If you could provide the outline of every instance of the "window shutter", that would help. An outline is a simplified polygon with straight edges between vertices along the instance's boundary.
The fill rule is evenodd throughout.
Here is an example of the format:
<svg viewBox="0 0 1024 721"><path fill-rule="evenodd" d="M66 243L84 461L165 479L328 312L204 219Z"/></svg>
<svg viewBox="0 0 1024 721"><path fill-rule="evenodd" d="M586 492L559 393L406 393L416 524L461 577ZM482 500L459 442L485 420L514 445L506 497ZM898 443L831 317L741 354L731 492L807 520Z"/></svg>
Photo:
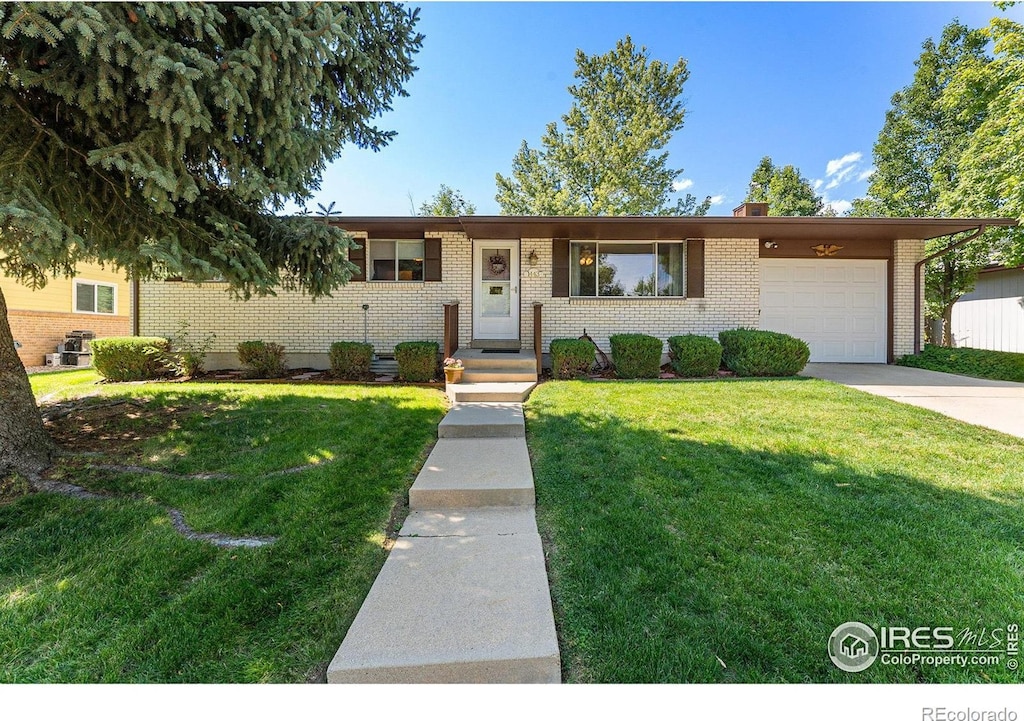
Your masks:
<svg viewBox="0 0 1024 721"><path fill-rule="evenodd" d="M424 281L440 282L442 278L441 247L441 239L435 238L428 238L424 240Z"/></svg>
<svg viewBox="0 0 1024 721"><path fill-rule="evenodd" d="M705 273L705 241L701 239L687 241L686 256L686 298L705 298L705 285L704 281Z"/></svg>
<svg viewBox="0 0 1024 721"><path fill-rule="evenodd" d="M358 249L349 247L348 255L349 261L358 266L358 271L349 279L354 282L366 280L366 256L368 239L354 239L362 246Z"/></svg>
<svg viewBox="0 0 1024 721"><path fill-rule="evenodd" d="M570 246L569 239L553 239L552 244L552 284L551 297L569 297Z"/></svg>

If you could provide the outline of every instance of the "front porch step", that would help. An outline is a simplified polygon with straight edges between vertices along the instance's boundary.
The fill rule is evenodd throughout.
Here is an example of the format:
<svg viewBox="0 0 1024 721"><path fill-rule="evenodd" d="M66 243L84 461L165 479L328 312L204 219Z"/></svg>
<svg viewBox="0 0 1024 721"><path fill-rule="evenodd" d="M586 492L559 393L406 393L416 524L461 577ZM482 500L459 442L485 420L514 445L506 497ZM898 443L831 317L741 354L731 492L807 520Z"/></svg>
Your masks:
<svg viewBox="0 0 1024 721"><path fill-rule="evenodd" d="M519 438L443 438L435 445L409 492L410 509L468 508L494 506L533 506L536 499L529 457L525 443Z"/></svg>
<svg viewBox="0 0 1024 721"><path fill-rule="evenodd" d="M560 683L560 663L542 547L532 508L487 508L464 511L413 512L406 521L381 571L326 673L329 683Z"/></svg>
<svg viewBox="0 0 1024 721"><path fill-rule="evenodd" d="M452 407L438 425L438 439L451 438L525 438L525 422L521 403L462 403Z"/></svg>
<svg viewBox="0 0 1024 721"><path fill-rule="evenodd" d="M536 372L536 357L533 351L523 350L516 354L494 353L484 353L477 349L460 349L453 356L461 360L466 370L488 370L531 371Z"/></svg>
<svg viewBox="0 0 1024 721"><path fill-rule="evenodd" d="M534 369L524 370L514 369L510 370L500 369L474 369L463 370L462 383L497 383L520 382L537 382L537 376Z"/></svg>
<svg viewBox="0 0 1024 721"><path fill-rule="evenodd" d="M446 390L453 403L521 403L525 401L536 384L535 382L484 382L482 383L463 383L447 385Z"/></svg>
<svg viewBox="0 0 1024 721"><path fill-rule="evenodd" d="M508 350L521 350L522 347L521 340L487 339L478 339L472 341L470 345L470 349L485 349Z"/></svg>

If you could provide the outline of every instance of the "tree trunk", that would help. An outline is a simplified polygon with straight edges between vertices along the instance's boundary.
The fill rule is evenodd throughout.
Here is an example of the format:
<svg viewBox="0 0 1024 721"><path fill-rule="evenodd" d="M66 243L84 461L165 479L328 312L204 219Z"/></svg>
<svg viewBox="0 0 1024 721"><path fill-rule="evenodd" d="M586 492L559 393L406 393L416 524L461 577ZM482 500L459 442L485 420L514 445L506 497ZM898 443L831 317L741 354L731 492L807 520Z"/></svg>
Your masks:
<svg viewBox="0 0 1024 721"><path fill-rule="evenodd" d="M17 354L8 318L5 297L0 289L0 479L16 472L31 481L36 480L41 472L49 466L56 452L55 446L45 429L31 389L26 371Z"/></svg>
<svg viewBox="0 0 1024 721"><path fill-rule="evenodd" d="M944 306L942 316L942 347L953 347L953 340L951 324L951 320L953 305L952 303Z"/></svg>

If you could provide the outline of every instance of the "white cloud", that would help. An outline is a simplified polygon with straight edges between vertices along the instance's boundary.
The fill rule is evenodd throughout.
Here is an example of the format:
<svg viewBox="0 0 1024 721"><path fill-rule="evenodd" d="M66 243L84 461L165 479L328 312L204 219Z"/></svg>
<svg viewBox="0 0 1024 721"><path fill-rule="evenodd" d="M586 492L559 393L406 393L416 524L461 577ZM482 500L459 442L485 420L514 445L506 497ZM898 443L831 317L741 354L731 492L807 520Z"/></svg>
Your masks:
<svg viewBox="0 0 1024 721"><path fill-rule="evenodd" d="M862 182L868 180L876 171L876 169L872 167L860 173L857 178L857 182Z"/></svg>
<svg viewBox="0 0 1024 721"><path fill-rule="evenodd" d="M854 207L851 202L846 200L831 200L826 203L825 207L830 208L838 215L842 215Z"/></svg>
<svg viewBox="0 0 1024 721"><path fill-rule="evenodd" d="M857 165L864 155L860 152L853 152L845 155L838 159L831 160L827 163L826 170L826 177L832 177L849 166Z"/></svg>
<svg viewBox="0 0 1024 721"><path fill-rule="evenodd" d="M817 179L813 180L812 185L814 191L818 191L821 187L822 186L824 181L821 179Z"/></svg>
<svg viewBox="0 0 1024 721"><path fill-rule="evenodd" d="M717 195L711 196L711 206L721 205L725 200L725 196L720 194L721 195Z"/></svg>
<svg viewBox="0 0 1024 721"><path fill-rule="evenodd" d="M680 192L688 189L692 187L694 183L694 181L690 179L681 179L672 183L672 189L676 192Z"/></svg>

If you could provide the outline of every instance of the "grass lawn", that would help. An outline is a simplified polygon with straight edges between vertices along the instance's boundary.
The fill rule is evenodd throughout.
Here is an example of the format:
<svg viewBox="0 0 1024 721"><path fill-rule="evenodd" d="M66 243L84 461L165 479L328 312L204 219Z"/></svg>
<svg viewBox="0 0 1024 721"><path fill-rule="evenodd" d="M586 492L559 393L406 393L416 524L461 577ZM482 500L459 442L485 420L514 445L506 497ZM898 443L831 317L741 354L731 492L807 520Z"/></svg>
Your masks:
<svg viewBox="0 0 1024 721"><path fill-rule="evenodd" d="M96 384L101 380L100 375L90 367L81 369L39 372L30 375L30 381L38 402L47 403L76 397L81 394L97 390Z"/></svg>
<svg viewBox="0 0 1024 721"><path fill-rule="evenodd" d="M51 494L33 494L0 507L0 682L284 682L316 679L333 656L385 558L385 534L393 511L400 515L406 492L434 437L446 405L442 393L426 388L329 385L154 383L100 386L101 395L77 403L71 413L55 421L51 431L72 455L62 458L52 477L110 497L103 500L84 500ZM262 548L223 548L181 536L173 527L166 509L177 508L195 531L277 538ZM42 374L31 377L38 396L53 393L54 376ZM131 467L163 470L164 474L145 473ZM65 377L85 383L75 370Z"/></svg>
<svg viewBox="0 0 1024 721"><path fill-rule="evenodd" d="M528 439L537 487L538 519L546 547L566 681L575 682L1021 682L1024 674L999 667L874 666L858 675L835 669L827 654L828 637L839 624L856 620L872 626L948 626L980 632L1024 620L1024 441L818 380L665 383L551 382L536 389L526 407Z"/></svg>

